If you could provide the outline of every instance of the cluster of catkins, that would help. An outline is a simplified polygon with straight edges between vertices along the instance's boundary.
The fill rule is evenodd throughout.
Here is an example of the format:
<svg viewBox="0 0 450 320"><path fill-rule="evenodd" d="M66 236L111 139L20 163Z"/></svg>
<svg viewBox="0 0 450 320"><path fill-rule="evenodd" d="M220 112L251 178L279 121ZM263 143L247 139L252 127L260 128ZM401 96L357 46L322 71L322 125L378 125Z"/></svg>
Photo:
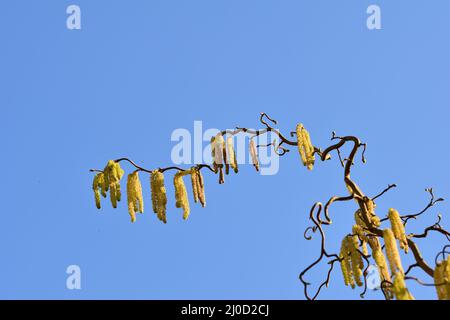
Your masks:
<svg viewBox="0 0 450 320"><path fill-rule="evenodd" d="M373 258L378 268L381 283L387 298L391 299L394 297L399 300L410 300L414 299L406 287L404 279L404 273L397 245L397 240L399 241L400 247L406 254L408 251L408 239L405 233L404 225L397 210L390 209L388 215L392 227L383 230L383 236L385 247L386 255L383 253L381 244L377 236L371 233L361 214L361 209L355 212L355 224L352 229L352 234L346 236L342 242L340 254L340 260L345 285L350 285L353 289L355 285L362 286L363 284L361 280L364 266L361 254L368 255L367 243L371 249ZM364 208L368 210L368 219L371 227L380 227L380 219L375 215L374 210L375 205L372 200L366 199ZM391 274L394 279L392 283Z"/></svg>
<svg viewBox="0 0 450 320"><path fill-rule="evenodd" d="M110 160L104 170L95 175L93 183L93 187L97 209L101 209L100 195L106 198L109 190L112 207L117 208L117 202L121 200L120 181L124 174L118 162ZM191 175L192 187L195 202L200 202L203 207L206 205L203 177L200 171L197 167L192 167L191 169L178 172L174 177L176 208L183 208L183 218L187 219L190 211L188 197L185 185L182 176ZM155 213L158 219L165 223L167 222L166 214L167 198L163 172L157 169L151 172L150 177L150 182L153 212ZM127 176L127 201L129 214L132 222L136 222L136 213L144 213L144 204L140 179L138 169Z"/></svg>
<svg viewBox="0 0 450 320"><path fill-rule="evenodd" d="M225 141L225 139L222 134L223 133L218 133L217 135L211 138L211 153L213 161L213 168L215 172L219 174L219 184L224 183L224 171L228 176L231 167L235 173L238 173L238 166L232 136L228 136ZM250 142L250 151L253 163L253 164L259 172L259 161L257 155L256 147L252 139Z"/></svg>
<svg viewBox="0 0 450 320"><path fill-rule="evenodd" d="M183 219L185 220L189 217L190 211L189 203L186 189L183 178L184 176L189 175L191 176L191 181L194 200L195 203L200 202L203 208L206 206L206 202L203 177L199 169L194 167L189 170L177 172L174 177L175 194L176 202L176 208L183 208Z"/></svg>
<svg viewBox="0 0 450 320"><path fill-rule="evenodd" d="M106 197L109 190L112 207L117 208L117 202L121 200L120 181L125 173L118 162L110 160L104 169L95 175L93 185L96 207L101 209L101 196ZM221 132L211 138L211 151L213 160L212 167L215 173L219 175L219 184L224 183L224 177L232 170L238 174L238 164L232 134L225 137ZM190 174L194 201L195 203L199 202L205 208L206 202L203 177L198 167L192 167L191 169L177 172L174 177L176 207L183 209L183 219L187 219L190 213L189 201L183 177ZM167 219L166 214L167 198L163 171L158 169L150 172L150 180L152 204L153 211L159 220L166 223ZM128 175L127 182L127 198L128 210L133 223L136 219L136 213L144 213L144 208L141 183L139 177L139 169ZM315 150L311 142L309 134L302 124L298 124L296 130L298 141L298 148L303 164L311 171L315 162L314 155ZM260 170L257 147L252 137L249 142L249 151L252 164L256 171Z"/></svg>
<svg viewBox="0 0 450 320"><path fill-rule="evenodd" d="M213 162L213 168L215 172L219 174L219 184L224 183L224 176L229 174L230 168L234 170L235 173L238 173L238 166L234 149L232 136L228 136L226 140L221 132L211 138L211 151ZM297 141L298 149L303 165L307 167L308 170L312 170L315 162L315 149L311 142L309 133L302 124L298 124L296 128ZM257 172L260 170L260 163L259 163L257 147L254 140L251 138L249 142L249 150L251 161Z"/></svg>
<svg viewBox="0 0 450 320"><path fill-rule="evenodd" d="M103 171L97 174L94 178L93 184L93 188L95 195L95 200L97 208L99 209L101 208L100 199L100 194L104 197L106 197L109 190L110 192L110 199L113 207L116 208L117 206L117 202L121 200L120 181L125 172L120 167L119 163L110 160L107 164Z"/></svg>

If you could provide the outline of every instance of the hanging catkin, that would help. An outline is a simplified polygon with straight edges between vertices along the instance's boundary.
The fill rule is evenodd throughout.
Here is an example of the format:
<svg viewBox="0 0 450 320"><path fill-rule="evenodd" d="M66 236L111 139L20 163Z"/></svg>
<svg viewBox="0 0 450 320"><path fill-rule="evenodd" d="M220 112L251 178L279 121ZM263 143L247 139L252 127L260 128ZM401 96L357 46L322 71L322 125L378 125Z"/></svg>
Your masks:
<svg viewBox="0 0 450 320"><path fill-rule="evenodd" d="M439 300L450 300L450 257L446 258L448 259L437 263L436 267L434 271L434 280L436 287L436 289Z"/></svg>
<svg viewBox="0 0 450 320"><path fill-rule="evenodd" d="M136 212L143 213L144 209L143 204L142 189L137 170L136 171L128 175L127 184L127 196L128 208L131 219L131 222L135 222L136 218Z"/></svg>
<svg viewBox="0 0 450 320"><path fill-rule="evenodd" d="M362 241L367 241L367 238L362 227L360 225L356 224L352 227L352 234L356 234Z"/></svg>
<svg viewBox="0 0 450 320"><path fill-rule="evenodd" d="M362 257L358 250L359 248L359 241L358 236L354 235L350 236L348 241L349 245L352 269L353 276L357 285L362 286L363 284L361 280L361 276L363 275L363 270L364 266L363 262Z"/></svg>
<svg viewBox="0 0 450 320"><path fill-rule="evenodd" d="M352 271L350 253L348 241L348 237L346 235L342 241L341 245L340 256L339 255L340 261L341 269L343 276L345 285L347 286L349 285L353 288L355 288L355 284Z"/></svg>
<svg viewBox="0 0 450 320"><path fill-rule="evenodd" d="M221 143L222 151L222 156L224 164L223 166L225 167L225 172L227 175L229 174L230 164L228 160L227 150L227 146L225 141L222 135L222 138L223 142Z"/></svg>
<svg viewBox="0 0 450 320"><path fill-rule="evenodd" d="M366 241L367 243L367 237L365 234L363 228L359 225L357 224L352 227L352 234L357 235L361 242L361 243L360 247L363 254L367 256L368 255L367 246Z"/></svg>
<svg viewBox="0 0 450 320"><path fill-rule="evenodd" d="M390 228L388 228L383 230L383 236L385 244L385 248L391 272L394 274L398 272L404 273L399 253L397 246L396 240L392 231Z"/></svg>
<svg viewBox="0 0 450 320"><path fill-rule="evenodd" d="M204 187L204 182L203 177L200 171L197 167L192 167L191 170L191 181L194 199L194 203L200 202L203 208L206 206L206 201Z"/></svg>
<svg viewBox="0 0 450 320"><path fill-rule="evenodd" d="M307 170L312 170L315 162L314 150L314 146L312 145L309 133L302 124L298 124L296 128L297 142L299 152L303 165L309 169Z"/></svg>
<svg viewBox="0 0 450 320"><path fill-rule="evenodd" d="M250 139L249 144L249 150L253 166L255 167L256 171L260 172L259 171L259 162L257 149L255 143L253 139Z"/></svg>
<svg viewBox="0 0 450 320"><path fill-rule="evenodd" d="M391 224L391 228L396 239L398 239L400 244L400 248L404 250L406 254L408 251L408 242L403 223L397 210L396 210L392 208L390 210L389 208L388 216Z"/></svg>
<svg viewBox="0 0 450 320"><path fill-rule="evenodd" d="M205 192L203 175L199 169L197 169L197 178L199 193L199 200L203 208L204 207L206 206L206 199Z"/></svg>
<svg viewBox="0 0 450 320"><path fill-rule="evenodd" d="M101 208L100 197L100 182L99 184L100 179L103 175L103 173L99 173L94 176L93 185L92 187L94 191L96 207L99 209Z"/></svg>
<svg viewBox="0 0 450 320"><path fill-rule="evenodd" d="M396 274L395 272L394 280L392 288L393 291L397 300L414 300L414 298L411 294L407 288L404 280L404 276L403 272L397 272Z"/></svg>
<svg viewBox="0 0 450 320"><path fill-rule="evenodd" d="M105 199L107 196L108 186L106 182L104 173L102 172L103 173L99 173L98 178L98 185L100 188L100 193Z"/></svg>
<svg viewBox="0 0 450 320"><path fill-rule="evenodd" d="M168 222L167 221L166 214L167 201L167 197L166 190L164 182L164 174L158 170L154 170L151 174L150 180L153 210L153 212L158 216L156 217L164 223Z"/></svg>
<svg viewBox="0 0 450 320"><path fill-rule="evenodd" d="M227 149L228 162L235 173L238 173L238 166L236 156L236 154L234 150L233 140L232 136L228 136L226 141Z"/></svg>
<svg viewBox="0 0 450 320"><path fill-rule="evenodd" d="M371 199L367 197L364 197L364 200L365 206L367 209L368 215L370 219L371 224L375 227L378 228L381 224L380 218L376 215L375 210L376 206L374 201Z"/></svg>
<svg viewBox="0 0 450 320"><path fill-rule="evenodd" d="M369 245L371 248L372 252L372 256L375 261L376 265L377 265L380 277L380 281L382 282L384 281L391 282L391 278L389 272L386 260L384 255L379 241L377 237L368 237L368 241ZM387 294L387 298L392 298L392 294L391 289L387 287L383 289Z"/></svg>
<svg viewBox="0 0 450 320"><path fill-rule="evenodd" d="M175 194L176 202L176 207L178 208L182 208L183 210L183 219L185 220L189 217L190 211L189 203L188 198L187 191L183 180L183 176L190 173L190 171L180 171L175 174L174 179Z"/></svg>
<svg viewBox="0 0 450 320"><path fill-rule="evenodd" d="M362 218L361 214L361 210L359 209L355 212L354 216L356 224L362 228L367 228L367 227L365 223Z"/></svg>
<svg viewBox="0 0 450 320"><path fill-rule="evenodd" d="M196 204L199 200L199 192L198 177L196 173L196 172L197 171L195 167L192 168L191 169L191 182L193 194L194 201Z"/></svg>
<svg viewBox="0 0 450 320"><path fill-rule="evenodd" d="M216 136L211 138L211 152L213 160L213 166L215 173L219 172L219 184L223 184L224 182L224 172L223 174L224 163L226 160L226 150L225 141L223 137L222 133L218 133Z"/></svg>
<svg viewBox="0 0 450 320"><path fill-rule="evenodd" d="M106 166L103 171L104 175L104 184L103 188L102 188L105 192L109 190L110 194L110 198L113 208L117 208L117 201L120 201L121 199L120 181L124 173L124 172L121 168L119 163L112 160L110 160Z"/></svg>

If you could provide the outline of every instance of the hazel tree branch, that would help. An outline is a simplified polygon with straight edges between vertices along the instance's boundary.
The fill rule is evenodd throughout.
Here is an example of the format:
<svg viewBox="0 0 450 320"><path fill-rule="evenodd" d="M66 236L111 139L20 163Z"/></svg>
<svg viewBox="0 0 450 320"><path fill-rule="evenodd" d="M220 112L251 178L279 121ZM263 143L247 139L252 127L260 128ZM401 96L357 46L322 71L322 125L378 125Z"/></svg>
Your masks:
<svg viewBox="0 0 450 320"><path fill-rule="evenodd" d="M331 160L331 153L336 151L340 163L344 170L343 181L349 193L347 196L333 196L326 202L325 206L320 202L316 202L312 207L309 213L309 217L313 225L307 228L304 233L305 240L312 240L312 234L319 233L320 237L320 249L319 256L299 274L299 280L303 284L305 297L310 300L315 300L323 288L328 286L331 280L331 276L335 263L343 261L338 254L328 252L326 246L326 237L324 227L332 224L329 211L332 204L338 202L355 201L358 207L357 216L364 225L362 229L366 238L378 238L383 239L383 231L380 226L390 218L376 219L375 210L375 200L379 199L390 190L396 187L396 184L391 184L378 194L373 197L367 197L351 176L351 169L356 163L355 159L361 148L361 162L366 163L365 156L367 145L354 136L338 136L334 131L331 138L332 144L323 150L315 146L312 147L310 156L318 155L321 161ZM277 121L264 113L260 113L259 122L265 127L257 130L241 127L237 127L233 130L224 130L219 132L223 136L227 135L232 136L242 133L249 134L252 138L272 132L278 137L279 143L275 140L271 143L256 146L256 148L268 147L272 146L277 155L282 156L290 151L289 147L298 146L300 153L300 136L295 140L290 140L272 125L277 125ZM441 226L441 216L439 215L438 221L433 225L424 229L423 233L408 235L405 240L414 257L415 263L409 266L404 274L406 280L413 280L424 286L434 286L408 274L414 269L419 268L431 277L434 277L434 270L423 258L417 245L412 239L427 238L430 232L436 232L442 234L450 243L450 233ZM324 260L329 266L325 278L311 294L309 289L312 284L306 280L306 274ZM435 198L432 187L425 190L430 194L430 200L424 209L417 213L399 216L404 227L410 219L416 219L440 202L445 200L441 198ZM151 174L156 170L161 173L171 170L179 172L186 172L193 168L185 169L177 166L161 167L153 170L147 169L137 164L129 158L123 157L113 161L117 163L126 161L137 170ZM358 253L365 262L365 267L363 271L363 280L364 289L360 296L363 297L367 290L367 271L370 264L371 255L366 255L358 249ZM385 279L381 283L382 292L386 299L391 298L389 293L393 287L393 283ZM219 173L216 165L198 164L194 167L199 171L203 169L209 170L215 174ZM436 264L439 257L445 258L449 253L450 245L446 245L436 257ZM350 152L346 158L342 157L342 149L350 144ZM357 235L361 245L368 240L359 235L352 232L351 237ZM291 138L297 135L300 131L290 131ZM104 171L97 169L93 169L89 171L102 174ZM221 176L218 183L223 183L223 177Z"/></svg>

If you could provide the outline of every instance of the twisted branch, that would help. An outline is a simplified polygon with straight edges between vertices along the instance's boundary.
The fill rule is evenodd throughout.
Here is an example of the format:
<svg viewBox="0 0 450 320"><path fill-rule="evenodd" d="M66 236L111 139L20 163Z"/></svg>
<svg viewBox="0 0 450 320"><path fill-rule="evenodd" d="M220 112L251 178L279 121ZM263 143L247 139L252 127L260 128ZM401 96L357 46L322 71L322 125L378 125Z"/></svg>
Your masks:
<svg viewBox="0 0 450 320"><path fill-rule="evenodd" d="M349 192L349 196L334 196L329 199L324 206L320 202L316 202L310 210L309 217L313 225L305 229L304 236L305 240L311 240L313 236L309 232L315 233L319 231L321 240L320 253L317 259L303 270L299 275L299 279L303 284L305 297L309 300L315 300L323 288L328 286L335 263L342 261L337 254L327 252L325 233L322 226L332 224L328 208L334 203L355 200L359 207L360 217L366 225L366 231L373 237L383 237L383 231L372 223L369 208L370 202L374 207L374 200L379 199L390 190L396 187L395 183L391 184L381 192L372 198L366 196L351 177L351 170L355 162L355 158L360 148L362 148L361 161L366 164L365 154L367 145L354 136L338 136L333 131L331 141L337 141L323 151L319 148L314 147L314 154L319 155L321 162L331 159L331 152L336 151L340 163L344 169L344 182ZM258 145L257 148L273 146L275 153L282 157L291 150L286 146L297 146L297 141L290 140L271 125L277 125L277 121L272 118L265 113L261 113L259 120L264 128L256 130L237 126L234 130L223 130L220 134L233 136L242 133L247 133L253 138L271 132L277 135L280 140L278 144L274 141L265 145ZM407 241L415 260L414 264L410 265L405 273L407 275L415 268L420 268L432 278L435 272L423 258L416 243L411 239L416 238L426 238L430 232L437 232L443 235L450 242L450 233L440 225L441 215L435 224L424 229L422 234L410 234ZM329 267L326 278L318 287L311 297L307 289L311 284L304 279L306 274L327 257ZM400 216L405 226L409 220L418 218L439 202L444 201L443 198L435 198L432 187L425 190L429 193L431 199L424 209L417 213ZM113 161L117 162L127 162L138 171L150 173L153 171L137 164L129 158L123 157ZM367 290L367 271L370 264L368 257L358 250L359 254L363 257L367 264L363 272L364 278L364 289L360 296L363 297ZM440 256L443 260L449 253L450 245L446 245L438 254L435 259L436 264ZM349 156L343 159L341 149L348 143L352 144ZM190 170L175 166L156 168L161 172L172 170L181 171ZM196 169L206 169L216 174L219 172L207 164L197 164ZM383 294L388 298L384 289L392 286L391 282L384 280L381 284ZM413 280L425 286L433 286L415 277L407 276L407 280ZM98 169L90 169L91 172L104 172ZM296 131L291 131L289 136L294 137ZM382 218L381 222L387 221L389 218Z"/></svg>

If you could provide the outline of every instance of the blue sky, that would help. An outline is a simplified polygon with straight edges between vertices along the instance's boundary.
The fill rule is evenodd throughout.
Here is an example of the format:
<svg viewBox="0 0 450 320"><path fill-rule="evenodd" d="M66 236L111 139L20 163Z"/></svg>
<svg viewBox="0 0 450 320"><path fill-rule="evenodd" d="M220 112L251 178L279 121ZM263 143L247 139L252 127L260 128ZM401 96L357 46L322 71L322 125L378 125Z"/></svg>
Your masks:
<svg viewBox="0 0 450 320"><path fill-rule="evenodd" d="M171 132L179 127L192 130L194 120L202 120L204 128L258 127L258 115L262 110L278 120L280 131L291 132L299 121L306 125L316 146L327 147L332 132L357 135L368 144L367 165L357 164L352 175L368 195L375 195L390 183L397 183L399 187L378 201L378 214L383 217L391 206L406 214L420 211L429 200L424 188L432 186L438 196L449 197L449 119L450 47L448 39L450 3L446 0L426 1L271 1L265 0L229 1L7 1L0 8L1 57L0 62L1 153L0 162L2 168L0 241L1 245L0 298L81 299L303 299L303 288L296 277L319 253L319 240L303 240L303 230L310 225L307 215L314 201L326 202L331 195L346 194L337 160L319 164L309 173L300 164L296 150L280 159L280 172L272 176L258 176L250 165L242 166L239 175L227 177L226 183L218 186L216 176L205 174L208 207L193 206L190 220L182 221L180 209L174 207L173 188L169 186L168 225L160 224L150 209L148 178L141 175L148 210L131 225L125 202L113 210L105 200L101 212L95 208L88 168L102 168L108 160L126 156L149 168L171 165ZM330 251L337 251L342 237L351 231L355 204L338 204L332 208L333 225L327 228ZM329 286L319 297L323 299L359 299L359 291L345 287L338 267ZM448 204L442 203L420 220L410 222L408 232L416 232L434 223L437 213L443 213L443 226L449 227ZM417 241L425 258L432 264L437 251L446 243L440 236ZM366 28L366 8L375 2L382 9L382 30L371 31ZM82 8L82 30L66 29L66 6L75 3ZM66 289L66 267L79 264L82 274L82 290ZM435 299L435 291L407 282L416 298ZM325 275L325 265L309 275L311 283L318 283ZM369 291L366 299L382 298L380 292ZM415 274L427 282L432 280L417 269Z"/></svg>

